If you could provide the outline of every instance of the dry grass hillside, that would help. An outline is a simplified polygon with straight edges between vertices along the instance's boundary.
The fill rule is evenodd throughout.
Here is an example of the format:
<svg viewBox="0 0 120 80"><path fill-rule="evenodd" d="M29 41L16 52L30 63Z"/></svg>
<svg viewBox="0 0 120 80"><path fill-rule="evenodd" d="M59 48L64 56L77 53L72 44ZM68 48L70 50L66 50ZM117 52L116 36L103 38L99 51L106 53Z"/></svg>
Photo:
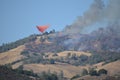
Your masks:
<svg viewBox="0 0 120 80"><path fill-rule="evenodd" d="M67 57L68 55L71 56L73 55L80 56L82 55L91 56L92 54L88 52L75 51L65 51L57 53L57 56L54 56L54 53L47 53L48 57L46 58L56 58Z"/></svg>
<svg viewBox="0 0 120 80"><path fill-rule="evenodd" d="M51 42L50 42L46 39L45 40L44 42L39 41L41 40L41 39L41 35L40 37L39 35L35 41L35 44L41 44L42 43L47 44L51 44ZM46 38L45 35L44 37L43 35L42 37Z"/></svg>
<svg viewBox="0 0 120 80"><path fill-rule="evenodd" d="M15 61L19 60L25 57L19 54L24 50L25 46L23 45L22 45L18 47L10 50L6 52L0 53L0 65L2 65L14 62Z"/></svg>
<svg viewBox="0 0 120 80"><path fill-rule="evenodd" d="M108 75L116 75L120 74L120 60L113 62L103 65L105 63L103 62L102 62L98 64L90 66L91 65L81 66L76 66L68 64L63 63L47 64L25 64L23 65L23 62L19 62L13 65L12 64L13 69L14 69L20 66L21 65L25 66L24 67L25 70L32 70L36 73L40 73L44 71L48 71L50 70L52 72L57 72L59 74L62 70L63 72L65 77L70 78L71 78L77 74L81 74L81 73L83 69L84 68L88 69L90 67L97 66L98 71L100 69L106 69L108 71ZM24 58L23 54L22 56L21 53L25 48L25 47L26 46L22 45L18 47L10 50L6 52L0 53L0 65L2 65L14 62L18 60L20 60ZM71 56L75 54L77 56L85 55L87 56L91 56L92 54L88 52L71 51L70 51L65 51L57 53L57 57L56 55L55 57L53 53L46 53L46 55L49 54L48 57L49 58L54 58L67 57L68 55ZM37 39L36 43L40 42ZM88 77L89 79L89 76Z"/></svg>
<svg viewBox="0 0 120 80"><path fill-rule="evenodd" d="M106 75L97 76L93 76L88 75L84 76L73 80L120 80L118 78Z"/></svg>
<svg viewBox="0 0 120 80"><path fill-rule="evenodd" d="M40 36L36 38L38 39L35 40L35 44L40 44L41 43L40 40L41 37Z"/></svg>
<svg viewBox="0 0 120 80"><path fill-rule="evenodd" d="M70 55L71 56L75 54L77 56L86 55L87 56L91 56L91 53L85 52L73 51L65 51L58 53L58 56L62 57L66 57L69 53Z"/></svg>
<svg viewBox="0 0 120 80"><path fill-rule="evenodd" d="M57 72L59 74L62 70L63 72L65 77L70 78L76 75L76 74L80 74L82 69L82 66L81 68L79 67L67 64L52 64L54 65L50 64L44 64L46 65L42 64L28 64L24 65L24 67L25 71L27 69L28 70L32 70L36 73L40 73L44 71L48 72L50 70L52 72Z"/></svg>
<svg viewBox="0 0 120 80"><path fill-rule="evenodd" d="M101 68L108 70L108 74L111 75L113 75L120 74L120 60L113 62L107 64L100 67L97 68L99 69L103 69Z"/></svg>
<svg viewBox="0 0 120 80"><path fill-rule="evenodd" d="M99 70L102 69L106 69L108 71L108 75L112 75L111 76L118 74L116 75L120 74L120 60L116 60L118 61L111 62L107 64L104 63L106 62L101 62L94 65L91 67L98 67L95 69Z"/></svg>
<svg viewBox="0 0 120 80"><path fill-rule="evenodd" d="M105 63L103 62L99 63L92 66L87 66L84 68L88 69L86 68L97 66L97 70L101 69L105 69L109 72L108 73L107 75L96 76L92 76L88 75L78 78L74 79L75 80L120 80L120 76L119 78L120 74L120 60L113 62L103 65Z"/></svg>
<svg viewBox="0 0 120 80"><path fill-rule="evenodd" d="M55 72L60 73L60 71L63 71L64 72L64 76L68 78L71 78L77 74L79 74L79 76L84 68L89 69L87 68L94 67L89 65L85 66L75 66L67 64L62 64L64 63L59 64L61 63L57 63L55 64L28 64L24 65L24 69L27 70L32 70L36 73L40 73L44 71L49 71L50 69L51 72ZM108 71L108 75L111 76L118 75L120 72L120 60L117 61L113 62L112 62L102 66L102 65L97 67L97 69L106 69ZM95 80L96 78L100 78L101 77L94 77L96 76L92 77L91 78L91 79ZM90 78L90 76L87 76L82 78L86 78L84 79L86 80L89 78ZM105 78L107 76L102 76L101 78ZM96 79L98 80L100 79Z"/></svg>
<svg viewBox="0 0 120 80"><path fill-rule="evenodd" d="M23 63L22 61L20 62L19 62L15 64L12 65L12 69L16 69L20 66L24 64Z"/></svg>

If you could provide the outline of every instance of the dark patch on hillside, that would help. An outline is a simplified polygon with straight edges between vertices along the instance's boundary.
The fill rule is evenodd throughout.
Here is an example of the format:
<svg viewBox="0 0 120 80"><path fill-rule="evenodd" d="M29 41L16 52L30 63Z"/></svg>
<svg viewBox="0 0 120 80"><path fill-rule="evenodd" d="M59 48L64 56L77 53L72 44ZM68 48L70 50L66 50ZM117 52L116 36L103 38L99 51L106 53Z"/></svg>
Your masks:
<svg viewBox="0 0 120 80"><path fill-rule="evenodd" d="M0 80L34 80L25 75L20 74L16 72L10 68L8 68L5 66L0 66Z"/></svg>

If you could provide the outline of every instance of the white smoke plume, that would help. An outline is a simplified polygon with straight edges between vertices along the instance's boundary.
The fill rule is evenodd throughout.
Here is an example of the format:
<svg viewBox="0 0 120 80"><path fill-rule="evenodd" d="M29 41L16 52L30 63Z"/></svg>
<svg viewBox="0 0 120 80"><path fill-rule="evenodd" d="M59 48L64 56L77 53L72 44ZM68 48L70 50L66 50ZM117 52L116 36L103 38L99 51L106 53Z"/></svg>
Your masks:
<svg viewBox="0 0 120 80"><path fill-rule="evenodd" d="M94 1L91 5L89 9L82 15L84 16L79 16L76 21L72 24L67 26L66 27L63 31L66 33L82 33L82 32L85 28L89 28L93 25L97 23L104 22L109 22L107 23L111 22L110 23L114 22L118 21L116 22L120 21L120 0L108 0L108 4L106 5L103 4L105 3L101 0L94 0Z"/></svg>

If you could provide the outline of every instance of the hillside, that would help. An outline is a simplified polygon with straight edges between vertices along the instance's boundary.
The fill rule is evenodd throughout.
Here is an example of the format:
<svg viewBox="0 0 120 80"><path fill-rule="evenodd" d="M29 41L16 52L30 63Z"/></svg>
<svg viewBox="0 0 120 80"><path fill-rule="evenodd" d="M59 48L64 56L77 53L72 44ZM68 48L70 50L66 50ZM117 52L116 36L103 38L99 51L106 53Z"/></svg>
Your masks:
<svg viewBox="0 0 120 80"><path fill-rule="evenodd" d="M36 35L34 34L32 35L31 35L22 39L20 39L14 42L4 44L0 45L0 53L8 51L17 47L21 45L25 45L23 44L30 42L34 40L36 40Z"/></svg>
<svg viewBox="0 0 120 80"><path fill-rule="evenodd" d="M53 64L55 65L49 64L44 64L46 65L42 64L26 64L28 65L24 65L24 69L27 70L31 70L31 69L36 73L40 73L46 71L47 73L50 69L50 72L60 74L61 71L63 71L64 77L70 78L77 74L80 74L82 69L82 68L71 65L67 64Z"/></svg>
<svg viewBox="0 0 120 80"><path fill-rule="evenodd" d="M98 66L96 65L94 66L97 66L97 70L104 69L105 69L109 72L108 73L107 75L96 76L92 76L88 75L75 79L76 80L83 80L81 79L88 80L102 80L100 79L105 80L119 80L120 78L120 68L119 70L120 64L120 60L114 62L112 62L105 65L102 65L102 64Z"/></svg>
<svg viewBox="0 0 120 80"><path fill-rule="evenodd" d="M0 65L2 65L10 63L23 59L25 57L22 55L20 55L23 50L24 50L25 46L24 45L20 45L22 46L19 46L16 48L10 50L6 52L0 53Z"/></svg>
<svg viewBox="0 0 120 80"><path fill-rule="evenodd" d="M30 64L24 65L24 69L27 70L31 70L31 69L36 73L40 73L44 71L48 72L49 70L54 73L55 72L59 74L61 70L62 71L63 71L65 77L70 78L71 78L77 74L81 75L82 70L85 69L89 69L89 68L94 66L95 65L91 66L93 65L83 66L72 66L74 65L56 63L57 64L51 65L53 64ZM120 64L120 60L118 61L113 62L103 65L99 66L95 69L99 70L102 69L106 69L108 71L108 75L111 76L116 76L114 75L119 76L120 76L119 74L120 72L120 68L119 70L120 65L119 62Z"/></svg>
<svg viewBox="0 0 120 80"><path fill-rule="evenodd" d="M7 66L0 66L0 80L33 80L33 79L26 75L23 75L18 73L11 69L6 67Z"/></svg>
<svg viewBox="0 0 120 80"><path fill-rule="evenodd" d="M81 34L77 33L73 34L65 34L61 32L47 33L40 35L35 34L26 38L17 41L12 43L0 46L0 65L6 65L13 68L14 69L20 69L32 71L33 71L35 74L36 72L41 79L41 74L44 79L46 75L52 78L58 78L61 80L61 77L63 80L65 79L69 80L74 78L79 80L80 79L91 79L95 80L101 78L99 79L104 79L111 78L111 76L114 80L116 76L119 77L120 69L119 70L120 64L120 42L119 44L120 39L119 35L117 28L120 25L111 25L105 28L99 28L98 30L94 31L89 34ZM102 73L102 75L105 70L105 75L103 76L99 75ZM101 70L103 70L103 72L99 73L97 73ZM92 71L93 69L93 72L89 72Z"/></svg>
<svg viewBox="0 0 120 80"><path fill-rule="evenodd" d="M75 54L75 55L80 56L82 55L91 56L91 53L84 52L80 51L82 52L76 51L66 51L58 53L58 56L65 57L68 55L72 55L71 56Z"/></svg>
<svg viewBox="0 0 120 80"><path fill-rule="evenodd" d="M64 58L65 60L65 58L74 56L74 55L79 57L83 55L88 56L88 57L92 55L91 53L79 51L62 51L64 52L60 52L56 54L54 53L47 53L45 56L45 58L50 59L57 59Z"/></svg>
<svg viewBox="0 0 120 80"><path fill-rule="evenodd" d="M59 33L38 35L34 35L34 39L31 40L31 35L29 38L28 36L28 41L24 41L24 44L18 46L12 49L6 51L6 49L4 52L0 53L0 65L2 65L6 64L10 66L14 69L18 68L22 66L24 70L31 70L36 73L39 74L43 73L44 71L47 72L50 70L50 72L60 74L62 70L63 73L65 78L71 78L77 75L82 75L82 71L85 69L93 68L97 66L94 66L99 64L96 63L100 63L97 67L96 70L105 69L108 71L108 75L110 76L114 76L119 74L120 72L119 66L120 68L119 61L120 57L119 50L119 44L113 43L112 44L111 46L115 48L111 52L111 47L110 47L106 50L101 48L103 47L103 45L109 46L108 44L111 44L111 40L104 44L103 41L104 39L108 38L108 36L113 40L117 41L119 38L118 36L114 37L109 36L109 34L103 37L104 36L98 37L102 38L98 40L96 35L100 35L99 31L92 35L94 33L83 35L85 34L78 34L60 35L58 36ZM103 29L102 31L102 33L106 34ZM14 42L12 45L15 44ZM100 62L105 62L103 63ZM105 78L107 77L106 75ZM97 44L96 42L97 40ZM93 46L94 44L94 48Z"/></svg>
<svg viewBox="0 0 120 80"><path fill-rule="evenodd" d="M98 69L102 69L103 68L109 71L109 73L107 74L112 75L116 75L120 74L120 68L119 70L120 66L120 60L113 62L107 64L100 67L98 67Z"/></svg>
<svg viewBox="0 0 120 80"><path fill-rule="evenodd" d="M22 9L21 5L15 5L18 3L22 3L24 2L15 2L16 4L13 2L9 3L9 5L5 6L7 3L2 1L3 5L1 5L3 9L3 14L5 10L6 17L2 18L1 31L5 35L1 34L1 38L1 43L6 39L8 39L4 41L10 42L9 41L29 34L34 30L32 26L39 23L39 18L44 18L42 22L41 20L40 23L49 22L45 20L50 20L50 24L53 25L47 30L50 32L44 31L49 27L41 26L36 26L41 33L39 34L33 34L27 37L18 40L14 42L7 43L3 43L0 47L0 80L120 80L120 0L88 0L84 2L89 6L78 5L82 2L76 4L76 2L68 4L65 4L66 10L60 9L65 7L61 6L63 5L59 5L58 6L59 2L54 0L55 5L52 5L51 1L44 6L44 0L42 7L38 7L36 8L30 6L37 6L33 3L37 1L33 1L31 5L31 1L27 4L22 4L26 6L25 9ZM57 17L66 13L67 10L67 15L73 17L74 13L78 16L71 25L70 22L67 26L63 26L66 22L66 20L62 21L62 17L58 19L65 23L57 22ZM79 8L87 9L80 17L76 12L80 14L83 10ZM7 11L11 11L15 13L13 14L7 15ZM56 17L50 16L50 14L55 15L58 9L58 13ZM15 35L10 36L9 33L11 32L15 34ZM15 20L11 19L19 19L17 24ZM24 12L25 11L30 12L30 15ZM19 11L23 13L18 16ZM24 17L30 20L23 20ZM67 17L63 19L69 19L71 18L66 16ZM68 12L67 8L71 11L72 12ZM43 17L42 14L48 15ZM13 21L8 24L6 23L10 21ZM34 13L36 13L32 16L29 16ZM52 6L55 8L48 8ZM13 6L7 7L12 4ZM54 27L58 32L53 29ZM70 4L73 7L69 7ZM27 9L31 7L33 9ZM32 19L33 21L28 22ZM41 12L40 8L43 10ZM54 30L49 31L50 29ZM34 17L37 15L38 17ZM36 10L37 8L37 14ZM45 12L48 11L48 13Z"/></svg>

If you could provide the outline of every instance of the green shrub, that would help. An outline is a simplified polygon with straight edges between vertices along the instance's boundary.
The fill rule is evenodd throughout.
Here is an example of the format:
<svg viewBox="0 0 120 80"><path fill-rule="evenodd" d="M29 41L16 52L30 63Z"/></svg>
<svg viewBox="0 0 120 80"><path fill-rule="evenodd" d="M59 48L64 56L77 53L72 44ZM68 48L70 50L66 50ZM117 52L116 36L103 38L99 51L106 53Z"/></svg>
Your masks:
<svg viewBox="0 0 120 80"><path fill-rule="evenodd" d="M54 59L50 59L50 64L55 64L55 60Z"/></svg>
<svg viewBox="0 0 120 80"><path fill-rule="evenodd" d="M98 72L99 75L103 74L107 74L107 70L104 69L100 69Z"/></svg>
<svg viewBox="0 0 120 80"><path fill-rule="evenodd" d="M82 74L81 72L81 76L89 75L88 74L88 73L87 69L83 69Z"/></svg>
<svg viewBox="0 0 120 80"><path fill-rule="evenodd" d="M98 76L98 74L96 70L94 69L90 69L89 71L89 75L94 76Z"/></svg>
<svg viewBox="0 0 120 80"><path fill-rule="evenodd" d="M80 75L76 75L74 76L69 80L73 80L80 77Z"/></svg>

